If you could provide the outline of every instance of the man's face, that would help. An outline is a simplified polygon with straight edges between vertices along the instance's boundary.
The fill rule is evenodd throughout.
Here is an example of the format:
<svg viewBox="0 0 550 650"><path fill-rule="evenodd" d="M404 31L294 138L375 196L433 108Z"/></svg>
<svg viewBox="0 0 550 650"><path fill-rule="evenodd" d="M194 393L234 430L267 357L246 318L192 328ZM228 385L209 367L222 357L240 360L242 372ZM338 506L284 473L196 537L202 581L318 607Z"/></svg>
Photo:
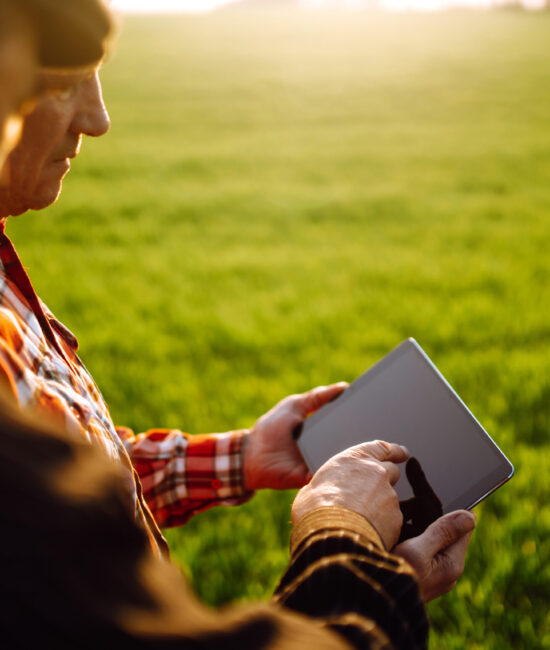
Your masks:
<svg viewBox="0 0 550 650"><path fill-rule="evenodd" d="M60 194L63 179L70 169L70 159L78 155L83 134L97 137L107 132L110 125L109 117L104 104L97 69L90 72L67 73L55 72L40 72L38 82L39 98L33 111L25 118L21 138L6 161L7 184L0 187L0 217L20 214L30 209L42 209L53 203Z"/></svg>

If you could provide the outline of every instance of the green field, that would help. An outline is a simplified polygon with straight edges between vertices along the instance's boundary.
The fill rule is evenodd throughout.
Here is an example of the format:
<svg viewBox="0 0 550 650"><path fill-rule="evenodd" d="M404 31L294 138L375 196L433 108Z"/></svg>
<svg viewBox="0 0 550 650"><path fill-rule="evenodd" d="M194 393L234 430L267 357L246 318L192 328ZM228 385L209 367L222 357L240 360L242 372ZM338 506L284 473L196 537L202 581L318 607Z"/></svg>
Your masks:
<svg viewBox="0 0 550 650"><path fill-rule="evenodd" d="M194 433L246 426L285 395L327 382L351 380L407 336L416 337L516 466L516 478L476 510L479 520L465 574L454 592L430 606L433 650L493 650L550 648L550 45L550 16L517 13L373 16L350 13L307 13L267 10L252 12L231 10L201 17L135 18L125 20L116 52L103 71L105 93L113 121L112 133L100 141L87 141L66 185L63 200L45 213L26 215L9 227L42 297L80 338L82 355L104 392L117 422L142 430L154 426L175 426ZM216 508L169 535L171 546L201 595L211 604L268 598L286 564L291 494L266 492L239 509Z"/></svg>

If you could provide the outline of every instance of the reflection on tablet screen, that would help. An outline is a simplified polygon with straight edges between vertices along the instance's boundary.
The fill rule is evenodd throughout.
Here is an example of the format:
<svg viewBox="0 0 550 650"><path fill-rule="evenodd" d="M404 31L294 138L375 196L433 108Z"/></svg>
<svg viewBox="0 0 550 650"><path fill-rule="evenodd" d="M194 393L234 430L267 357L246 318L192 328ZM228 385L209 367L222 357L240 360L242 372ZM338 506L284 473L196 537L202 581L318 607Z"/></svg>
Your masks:
<svg viewBox="0 0 550 650"><path fill-rule="evenodd" d="M400 501L399 505L403 515L403 525L399 542L419 535L436 519L443 515L443 510L441 501L430 485L418 460L414 456L407 461L405 469L408 482L414 497Z"/></svg>

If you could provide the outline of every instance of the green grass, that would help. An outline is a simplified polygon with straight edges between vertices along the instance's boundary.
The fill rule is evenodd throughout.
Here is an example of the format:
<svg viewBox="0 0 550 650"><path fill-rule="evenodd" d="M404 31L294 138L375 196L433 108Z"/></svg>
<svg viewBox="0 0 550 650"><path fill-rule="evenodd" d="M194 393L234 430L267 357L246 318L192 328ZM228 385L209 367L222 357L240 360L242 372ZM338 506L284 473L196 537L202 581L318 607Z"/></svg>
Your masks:
<svg viewBox="0 0 550 650"><path fill-rule="evenodd" d="M354 378L406 336L415 336L516 465L516 478L477 509L479 518L465 573L455 592L431 605L432 649L492 650L550 648L550 182L550 16L515 13L380 16L268 11L228 11L202 17L126 19L117 50L102 75L114 129L104 140L86 142L58 206L16 221L9 228L43 298L80 337L82 355L102 388L117 422L142 430L152 426L176 426L192 432L217 431L249 425L284 395L322 383ZM290 494L265 492L244 507L209 511L168 536L172 547L200 594L211 604L268 598L287 562Z"/></svg>

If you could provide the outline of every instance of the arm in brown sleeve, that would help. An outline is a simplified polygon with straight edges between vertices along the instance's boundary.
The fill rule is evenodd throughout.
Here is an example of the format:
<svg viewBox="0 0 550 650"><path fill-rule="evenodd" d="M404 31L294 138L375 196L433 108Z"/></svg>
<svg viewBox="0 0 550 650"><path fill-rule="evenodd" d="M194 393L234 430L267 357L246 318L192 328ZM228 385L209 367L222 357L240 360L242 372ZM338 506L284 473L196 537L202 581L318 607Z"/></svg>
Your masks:
<svg viewBox="0 0 550 650"><path fill-rule="evenodd" d="M357 648L381 647L412 650L426 647L428 628L426 616L413 571L403 560L387 553L377 532L361 515L345 508L325 507L311 512L299 521L293 532L291 542L291 562L275 593L275 602L320 621L343 636Z"/></svg>

